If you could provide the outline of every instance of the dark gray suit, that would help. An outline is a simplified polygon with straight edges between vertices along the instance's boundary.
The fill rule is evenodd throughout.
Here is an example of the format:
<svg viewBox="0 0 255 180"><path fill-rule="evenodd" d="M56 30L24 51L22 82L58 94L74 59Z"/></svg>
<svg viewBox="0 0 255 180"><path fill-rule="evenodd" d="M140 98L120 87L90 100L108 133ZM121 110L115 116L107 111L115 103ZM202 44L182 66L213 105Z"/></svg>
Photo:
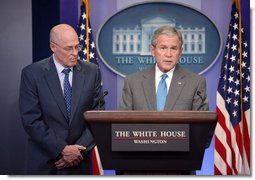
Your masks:
<svg viewBox="0 0 255 180"><path fill-rule="evenodd" d="M88 147L94 142L94 140L87 126L84 122L83 113L88 110L97 109L98 105L98 101L102 95L101 78L100 72L97 66L91 63L87 63L79 60L77 64L73 69L72 97L71 114L71 119L69 123L62 90L54 62L52 57L51 57L25 67L22 72L20 90L20 109L23 125L28 135L27 157L26 166L26 174L91 174L91 157L90 152L78 166L71 167L64 170L57 170L54 166L54 162L66 145L79 144Z"/></svg>
<svg viewBox="0 0 255 180"><path fill-rule="evenodd" d="M177 64L174 72L171 84L169 90L164 111L169 111L174 110L178 111L191 110L208 110L208 100L206 94L206 82L204 78L194 73L188 71L182 68ZM126 77L125 79L122 97L119 104L119 110L137 110L146 111L150 110L154 111L157 109L156 104L155 76L155 65L153 67L140 72L135 73Z"/></svg>

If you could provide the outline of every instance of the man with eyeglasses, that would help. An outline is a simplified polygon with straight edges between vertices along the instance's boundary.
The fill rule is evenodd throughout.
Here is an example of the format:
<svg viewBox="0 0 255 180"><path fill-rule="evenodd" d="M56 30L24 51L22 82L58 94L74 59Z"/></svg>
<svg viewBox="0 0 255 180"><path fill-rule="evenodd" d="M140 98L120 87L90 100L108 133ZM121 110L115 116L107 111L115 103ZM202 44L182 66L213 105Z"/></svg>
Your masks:
<svg viewBox="0 0 255 180"><path fill-rule="evenodd" d="M50 47L53 53L50 57L25 67L22 72L20 88L20 110L23 126L28 135L28 139L26 159L25 174L35 174L39 175L46 174L55 174L59 175L70 174L92 174L91 159L91 151L85 151L93 148L94 144L94 140L88 127L84 122L83 115L85 111L99 108L99 101L102 102L102 95L101 76L99 68L94 64L79 60L78 59L79 42L77 34L73 28L66 24L60 24L52 28L50 32Z"/></svg>

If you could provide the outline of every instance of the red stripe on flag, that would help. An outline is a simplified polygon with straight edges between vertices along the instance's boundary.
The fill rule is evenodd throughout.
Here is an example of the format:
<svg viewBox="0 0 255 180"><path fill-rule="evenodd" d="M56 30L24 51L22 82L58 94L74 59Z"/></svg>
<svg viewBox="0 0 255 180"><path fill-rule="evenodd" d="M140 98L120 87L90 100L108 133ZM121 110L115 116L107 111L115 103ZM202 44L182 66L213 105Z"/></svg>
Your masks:
<svg viewBox="0 0 255 180"><path fill-rule="evenodd" d="M244 123L243 122L244 128L244 133L243 131L244 137L244 147L245 151L244 154L245 152L247 157L249 168L250 166L250 137L248 129L247 120L245 114L244 115L244 119L243 117Z"/></svg>
<svg viewBox="0 0 255 180"><path fill-rule="evenodd" d="M100 175L100 173L97 159L96 155L95 148L92 150L92 161L93 175Z"/></svg>
<svg viewBox="0 0 255 180"><path fill-rule="evenodd" d="M224 146L229 146L231 150L231 140L229 140L230 138L230 133L227 127L226 126L225 118L221 111L218 107L216 107L216 111L218 115L218 123L222 128L224 131L226 135L226 139L227 143L226 145L225 142L221 142L222 137L215 136L215 149L221 157L225 163L225 165L227 168L227 174L232 174L232 170L228 162L227 161L227 156L226 147Z"/></svg>
<svg viewBox="0 0 255 180"><path fill-rule="evenodd" d="M243 155L242 157L243 153L243 140L241 131L240 126L241 121L235 128L236 139L236 143L239 151L239 155L241 159L242 162L243 160Z"/></svg>
<svg viewBox="0 0 255 180"><path fill-rule="evenodd" d="M216 166L214 164L214 174L217 175L222 175L222 174Z"/></svg>
<svg viewBox="0 0 255 180"><path fill-rule="evenodd" d="M219 137L215 136L215 144L217 144L217 146L215 148L217 152L220 152L220 155L222 159L223 159L227 166L226 157L227 159L226 154L226 150L224 146L218 138Z"/></svg>

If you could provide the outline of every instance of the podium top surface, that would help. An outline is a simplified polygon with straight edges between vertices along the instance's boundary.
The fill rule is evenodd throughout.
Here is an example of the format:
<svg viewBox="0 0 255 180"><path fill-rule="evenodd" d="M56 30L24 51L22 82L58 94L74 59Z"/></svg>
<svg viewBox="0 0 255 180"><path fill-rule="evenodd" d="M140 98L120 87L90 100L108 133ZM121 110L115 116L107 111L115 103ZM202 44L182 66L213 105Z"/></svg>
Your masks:
<svg viewBox="0 0 255 180"><path fill-rule="evenodd" d="M89 123L211 123L216 122L218 118L217 113L209 111L164 111L160 112L156 111L86 111L84 114L85 121Z"/></svg>

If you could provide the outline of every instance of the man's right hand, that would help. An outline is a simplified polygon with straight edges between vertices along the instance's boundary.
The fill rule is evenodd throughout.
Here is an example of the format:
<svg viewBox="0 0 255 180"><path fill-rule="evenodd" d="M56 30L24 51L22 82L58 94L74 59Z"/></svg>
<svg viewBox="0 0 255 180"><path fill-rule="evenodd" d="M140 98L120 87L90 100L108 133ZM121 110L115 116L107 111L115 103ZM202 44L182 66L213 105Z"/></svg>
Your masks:
<svg viewBox="0 0 255 180"><path fill-rule="evenodd" d="M80 150L83 150L87 148L81 145L67 145L63 150L61 154L62 154L62 158L55 163L56 168L61 169L71 166L75 166L79 164L83 159L83 157L80 152Z"/></svg>

